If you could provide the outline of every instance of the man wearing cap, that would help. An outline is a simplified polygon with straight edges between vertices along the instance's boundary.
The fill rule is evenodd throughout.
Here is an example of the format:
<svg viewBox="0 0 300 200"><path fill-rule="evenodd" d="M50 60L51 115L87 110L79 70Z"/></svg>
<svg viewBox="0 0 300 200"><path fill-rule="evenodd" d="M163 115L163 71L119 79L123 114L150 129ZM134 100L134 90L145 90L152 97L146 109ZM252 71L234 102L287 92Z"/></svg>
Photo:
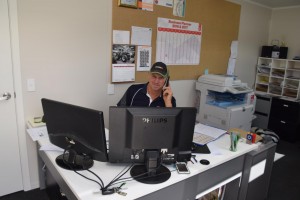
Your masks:
<svg viewBox="0 0 300 200"><path fill-rule="evenodd" d="M139 106L148 107L146 106L153 107L176 107L176 101L174 97L170 86L167 84L169 77L167 66L161 62L157 62L152 65L149 75L148 83L131 85L127 90L117 105L120 106Z"/></svg>

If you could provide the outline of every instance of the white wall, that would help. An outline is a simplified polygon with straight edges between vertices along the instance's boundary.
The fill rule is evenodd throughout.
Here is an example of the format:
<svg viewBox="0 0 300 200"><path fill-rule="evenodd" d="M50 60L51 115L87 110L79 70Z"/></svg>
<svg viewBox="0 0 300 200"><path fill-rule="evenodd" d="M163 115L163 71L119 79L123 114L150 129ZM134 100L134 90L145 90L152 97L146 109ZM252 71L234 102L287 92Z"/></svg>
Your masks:
<svg viewBox="0 0 300 200"><path fill-rule="evenodd" d="M239 33L238 42L239 40L238 49L238 55L236 64L235 73L242 81L247 83L251 87L253 86L255 81L256 67L257 60L261 50L261 46L266 45L268 41L268 36L271 19L272 10L270 9L246 2L247 1L242 1L241 13L240 22Z"/></svg>
<svg viewBox="0 0 300 200"><path fill-rule="evenodd" d="M40 99L44 97L63 101L87 107L103 110L107 122L108 116L108 105L115 102L119 95L115 95L115 99L109 97L106 93L106 85L109 81L109 77L111 33L111 1L107 1L91 0L87 1L75 0L49 0L45 1L27 0L19 0L18 3L20 51L25 121L32 117L42 115L42 110ZM27 136L27 144L30 167L30 180L33 187L38 187L37 160L35 145ZM34 78L36 83L36 92L27 92L26 83L28 78Z"/></svg>
<svg viewBox="0 0 300 200"><path fill-rule="evenodd" d="M269 44L271 44L272 40L279 40L281 45L282 42L284 42L288 48L288 58L291 59L295 56L300 56L300 38L299 40L300 32L300 28L299 24L300 20L300 7L295 7L293 8L283 9L279 9L273 10L272 15L272 21L269 34Z"/></svg>
<svg viewBox="0 0 300 200"><path fill-rule="evenodd" d="M102 94L106 89L106 84L109 80L110 50L111 32L111 2L94 0L85 1L77 0L68 0L62 1L58 0L44 1L29 0L23 1L19 0L19 24L22 72L24 95L25 119L42 114L40 99L43 97L51 98L85 106L103 110L107 113L106 104L102 103L107 101L107 96ZM29 78L34 78L36 82L36 92L27 92L26 81Z"/></svg>
<svg viewBox="0 0 300 200"><path fill-rule="evenodd" d="M242 5L240 22L238 56L236 66L235 73L242 81L247 82L249 86L253 86L255 81L257 57L260 56L261 50L261 46L266 45L272 45L272 40L279 40L280 46L283 41L288 48L288 58L291 59L295 56L300 56L300 39L299 41L300 29L299 25L300 17L300 7L293 7L278 9L272 9L248 2L247 0L228 0Z"/></svg>

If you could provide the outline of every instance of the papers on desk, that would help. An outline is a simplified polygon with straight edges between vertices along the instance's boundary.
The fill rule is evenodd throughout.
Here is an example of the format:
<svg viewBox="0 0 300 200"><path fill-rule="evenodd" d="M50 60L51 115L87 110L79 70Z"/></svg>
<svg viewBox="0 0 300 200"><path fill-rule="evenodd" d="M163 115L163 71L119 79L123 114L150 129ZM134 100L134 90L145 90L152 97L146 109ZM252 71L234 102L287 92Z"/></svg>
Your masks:
<svg viewBox="0 0 300 200"><path fill-rule="evenodd" d="M37 141L42 139L46 139L48 140L49 138L46 126L42 126L42 127L31 128L27 129L27 132L33 141ZM54 145L49 142L50 143L44 144L46 145L41 145L41 146L39 150L44 151L57 151L61 152L64 151L63 149Z"/></svg>
<svg viewBox="0 0 300 200"><path fill-rule="evenodd" d="M50 143L48 144L42 145L39 150L42 151L55 151L62 152L65 150L57 146Z"/></svg>
<svg viewBox="0 0 300 200"><path fill-rule="evenodd" d="M195 125L193 140L193 142L200 145L204 145L210 142L215 140L226 133L226 131L221 129L216 128L199 123Z"/></svg>
<svg viewBox="0 0 300 200"><path fill-rule="evenodd" d="M31 128L27 129L27 132L33 141L36 141L42 138L48 138L48 134L46 126L42 126L42 127Z"/></svg>

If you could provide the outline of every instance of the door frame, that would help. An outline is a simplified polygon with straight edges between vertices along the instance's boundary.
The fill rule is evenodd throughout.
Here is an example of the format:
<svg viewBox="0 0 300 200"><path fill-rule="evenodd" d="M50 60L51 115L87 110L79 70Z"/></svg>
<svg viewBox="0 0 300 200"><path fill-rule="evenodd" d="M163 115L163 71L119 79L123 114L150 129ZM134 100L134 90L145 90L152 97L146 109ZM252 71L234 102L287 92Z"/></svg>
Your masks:
<svg viewBox="0 0 300 200"><path fill-rule="evenodd" d="M28 157L27 145L26 138L26 123L24 117L24 112L22 82L21 72L20 55L19 40L18 19L18 15L17 0L7 0L8 5L8 9L10 24L11 49L12 59L13 80L15 95L16 118L17 124L17 130L20 153L20 158L22 173L23 186L23 190L26 191L34 189L31 183L30 179L30 175Z"/></svg>

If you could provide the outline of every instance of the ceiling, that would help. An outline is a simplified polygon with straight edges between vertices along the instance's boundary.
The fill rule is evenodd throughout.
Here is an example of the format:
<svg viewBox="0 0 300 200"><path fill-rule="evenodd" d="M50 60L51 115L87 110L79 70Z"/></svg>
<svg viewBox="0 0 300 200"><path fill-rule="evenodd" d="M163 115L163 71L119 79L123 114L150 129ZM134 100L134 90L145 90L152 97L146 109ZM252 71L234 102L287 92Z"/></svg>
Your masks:
<svg viewBox="0 0 300 200"><path fill-rule="evenodd" d="M285 7L300 6L300 0L249 0L249 1L260 4L261 5L263 5L270 8L280 8Z"/></svg>

